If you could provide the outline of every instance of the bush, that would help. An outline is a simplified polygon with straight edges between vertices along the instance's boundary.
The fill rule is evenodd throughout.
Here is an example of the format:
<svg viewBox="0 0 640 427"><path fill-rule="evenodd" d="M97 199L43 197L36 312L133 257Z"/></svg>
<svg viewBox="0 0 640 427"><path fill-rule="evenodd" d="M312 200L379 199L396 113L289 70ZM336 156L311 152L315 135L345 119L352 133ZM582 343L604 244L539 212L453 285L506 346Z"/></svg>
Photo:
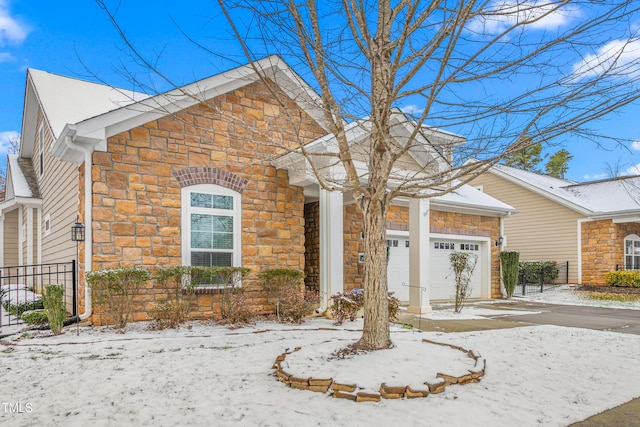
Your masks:
<svg viewBox="0 0 640 427"><path fill-rule="evenodd" d="M524 277L526 283L540 284L541 283L549 283L558 278L558 267L556 261L523 261L519 263L519 274Z"/></svg>
<svg viewBox="0 0 640 427"><path fill-rule="evenodd" d="M36 299L38 300L29 301L15 304L8 300L3 301L2 304L3 308L11 315L19 317L26 311L39 310L44 309L43 303L41 299Z"/></svg>
<svg viewBox="0 0 640 427"><path fill-rule="evenodd" d="M211 267L205 271L205 277L208 277L208 283L214 283L218 285L221 293L220 304L220 310L221 322L235 326L240 326L246 324L251 323L255 317L255 313L248 304L241 282L244 277L249 273L250 269L239 267Z"/></svg>
<svg viewBox="0 0 640 427"><path fill-rule="evenodd" d="M50 328L54 335L58 335L61 334L64 321L67 315L64 300L64 285L58 284L50 284L44 288L42 296L44 307Z"/></svg>
<svg viewBox="0 0 640 427"><path fill-rule="evenodd" d="M332 303L330 309L331 316L336 325L340 325L347 319L354 321L357 316L358 310L363 306L363 291L355 289L348 293L341 293L339 292L331 296Z"/></svg>
<svg viewBox="0 0 640 427"><path fill-rule="evenodd" d="M267 294L268 301L274 304L274 311L279 322L289 322L298 324L303 322L304 318L312 314L319 301L319 297L316 293L304 291L304 279L305 275L302 271L289 269L270 269L258 274L263 286Z"/></svg>
<svg viewBox="0 0 640 427"><path fill-rule="evenodd" d="M605 280L607 284L611 286L622 287L631 287L640 288L640 271L613 271L605 274Z"/></svg>
<svg viewBox="0 0 640 427"><path fill-rule="evenodd" d="M464 252L457 252L455 251L450 253L449 259L454 276L455 284L455 302L454 313L460 313L464 304L471 293L471 288L469 285L472 275L477 263L477 255Z"/></svg>
<svg viewBox="0 0 640 427"><path fill-rule="evenodd" d="M125 268L110 269L88 272L86 279L91 288L93 300L97 306L101 307L108 322L116 327L120 329L125 327L129 320L134 298L138 294L142 284L150 279L150 275L148 270L137 267L129 267Z"/></svg>
<svg viewBox="0 0 640 427"><path fill-rule="evenodd" d="M40 309L36 310L25 311L22 315L21 320L30 325L44 325L48 323L48 318L45 309Z"/></svg>
<svg viewBox="0 0 640 427"><path fill-rule="evenodd" d="M205 276L211 277L203 267L180 266L168 268L160 269L156 272L155 277L157 284L157 288L164 290L165 294L165 299L161 301L147 312L152 320L152 328L159 329L172 328L176 328L186 320L189 314L191 304L194 298L196 289Z"/></svg>
<svg viewBox="0 0 640 427"><path fill-rule="evenodd" d="M354 321L360 308L363 306L364 300L364 292L360 289L354 289L348 293L337 293L331 296L331 306L329 307L332 319L336 325L340 325L347 319ZM393 322L397 320L397 315L399 311L399 300L395 297L389 295L388 300L389 320Z"/></svg>
<svg viewBox="0 0 640 427"><path fill-rule="evenodd" d="M507 294L507 298L511 298L518 282L519 266L519 252L515 251L502 251L500 255L502 274L502 279L505 290Z"/></svg>

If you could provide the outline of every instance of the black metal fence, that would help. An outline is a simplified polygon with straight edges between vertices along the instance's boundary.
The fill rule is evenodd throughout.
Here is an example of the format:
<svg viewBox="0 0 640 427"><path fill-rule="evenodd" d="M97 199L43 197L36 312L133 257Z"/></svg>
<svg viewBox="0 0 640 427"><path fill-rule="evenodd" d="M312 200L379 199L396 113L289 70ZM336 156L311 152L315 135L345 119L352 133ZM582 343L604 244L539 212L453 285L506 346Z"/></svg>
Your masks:
<svg viewBox="0 0 640 427"><path fill-rule="evenodd" d="M569 262L558 263L552 268L543 266L539 272L527 275L526 271L521 270L518 283L514 291L514 295L520 295L522 296L540 293L558 286L569 282Z"/></svg>
<svg viewBox="0 0 640 427"><path fill-rule="evenodd" d="M76 260L70 262L7 267L0 267L0 327L22 323L21 314L25 311L42 308L41 295L44 288L50 284L62 284L64 289L64 299L67 310L73 316L77 315L77 287Z"/></svg>

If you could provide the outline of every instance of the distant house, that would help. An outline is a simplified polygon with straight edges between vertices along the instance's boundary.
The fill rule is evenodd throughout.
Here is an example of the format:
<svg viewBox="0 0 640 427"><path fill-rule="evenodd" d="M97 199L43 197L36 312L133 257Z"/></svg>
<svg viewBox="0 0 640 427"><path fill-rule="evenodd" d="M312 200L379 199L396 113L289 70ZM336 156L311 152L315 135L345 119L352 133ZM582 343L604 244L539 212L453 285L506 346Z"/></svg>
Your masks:
<svg viewBox="0 0 640 427"><path fill-rule="evenodd" d="M470 184L488 194L509 204L517 209L518 215L504 219L504 234L506 238L506 249L520 251L522 260L550 260L569 263L569 283L597 285L604 284L604 274L609 271L627 269L640 269L640 176L622 177L582 183L578 183L500 165L496 165L485 174L473 180Z"/></svg>
<svg viewBox="0 0 640 427"><path fill-rule="evenodd" d="M295 148L302 142L310 150L332 143L315 102L318 95L278 57L269 57L254 64L269 78L263 81L252 66L243 66L157 96L150 96L35 70L27 72L21 153L9 160L7 196L0 206L3 216L3 264L43 263L76 258L76 246L70 239L70 230L77 218L86 225L86 243L80 245L80 272L131 265L150 267L177 265L224 265L249 267L255 273L274 266L305 270L307 286L319 289L323 309L331 294L362 286L363 264L362 224L349 194L322 190ZM500 235L500 222L513 208L466 185L452 193L432 199L397 200L388 217L390 288L415 311L429 309L430 300L445 300L453 297L453 283L449 275L448 253L457 249L479 254L479 264L473 280L473 298L500 297L497 241ZM401 161L402 168L419 169L428 163L438 168L449 168L451 146L464 143L463 137L425 127L423 146ZM214 316L218 295L215 287L199 289L193 317ZM259 309L266 303L259 283L250 277L243 283L252 304ZM160 294L150 289L134 309L136 319L144 319ZM80 291L81 314L99 324L100 319L82 285ZM366 142L366 122L349 128L353 144ZM398 118L398 136L413 129L404 116Z"/></svg>

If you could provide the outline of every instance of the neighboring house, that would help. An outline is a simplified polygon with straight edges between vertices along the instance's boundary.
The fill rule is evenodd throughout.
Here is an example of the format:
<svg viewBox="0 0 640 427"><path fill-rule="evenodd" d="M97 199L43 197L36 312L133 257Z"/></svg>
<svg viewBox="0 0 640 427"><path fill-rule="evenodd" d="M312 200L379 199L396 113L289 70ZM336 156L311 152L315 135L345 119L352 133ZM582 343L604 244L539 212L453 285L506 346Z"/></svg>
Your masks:
<svg viewBox="0 0 640 427"><path fill-rule="evenodd" d="M22 230L23 244L18 251L18 263L42 263L76 258L76 246L70 239L70 230L77 218L86 225L86 242L79 247L80 272L131 265L158 267L174 265L224 265L249 267L253 273L278 266L306 271L308 286L319 290L324 309L330 294L362 286L363 269L360 218L348 194L322 190L295 149L302 143L310 150L332 143L315 102L318 96L279 57L269 57L254 64L269 78L264 82L249 64L154 97L35 70L27 72L21 152L17 158L10 158L6 200L0 204L5 230ZM472 298L500 298L498 246L501 218L514 211L511 207L465 185L453 193L431 199L398 200L390 210L388 221L390 289L409 303L412 311L429 310L430 300L451 299L454 293L447 256L454 249L479 254L478 268L474 274ZM407 156L400 164L408 170L422 168L428 163L439 170L449 167L452 145L464 143L463 138L435 129L423 128L424 146ZM194 317L211 317L217 310L218 291L214 287L198 289ZM261 310L267 302L258 281L251 276L242 283L252 305ZM146 319L146 311L163 297L153 289L147 289L134 308L134 319ZM80 288L81 316L100 324L100 315L93 310L84 286ZM3 263L11 263L17 239L14 232L4 232ZM350 125L350 137L355 145L366 141L366 126ZM399 119L398 137L412 129L409 121Z"/></svg>
<svg viewBox="0 0 640 427"><path fill-rule="evenodd" d="M640 176L624 177L581 183L556 178L501 165L496 165L485 174L473 180L470 184L486 193L516 207L518 214L504 220L505 249L519 251L521 260L547 260L570 263L568 277L570 283L597 285L605 284L604 274L610 271L626 269L640 269Z"/></svg>

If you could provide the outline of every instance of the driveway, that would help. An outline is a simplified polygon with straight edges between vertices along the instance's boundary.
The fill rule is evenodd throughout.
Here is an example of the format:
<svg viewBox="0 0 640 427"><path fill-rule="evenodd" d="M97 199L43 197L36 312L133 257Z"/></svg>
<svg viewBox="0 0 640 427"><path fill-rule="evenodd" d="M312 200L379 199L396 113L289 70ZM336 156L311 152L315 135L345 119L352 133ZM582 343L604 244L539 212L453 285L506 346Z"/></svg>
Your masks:
<svg viewBox="0 0 640 427"><path fill-rule="evenodd" d="M640 311L636 310L591 307L583 306L559 305L515 300L517 301L487 305L482 307L489 309L535 311L540 313L511 316L503 315L494 317L489 315L486 317L497 320L520 323L553 325L584 328L598 330L640 335Z"/></svg>

